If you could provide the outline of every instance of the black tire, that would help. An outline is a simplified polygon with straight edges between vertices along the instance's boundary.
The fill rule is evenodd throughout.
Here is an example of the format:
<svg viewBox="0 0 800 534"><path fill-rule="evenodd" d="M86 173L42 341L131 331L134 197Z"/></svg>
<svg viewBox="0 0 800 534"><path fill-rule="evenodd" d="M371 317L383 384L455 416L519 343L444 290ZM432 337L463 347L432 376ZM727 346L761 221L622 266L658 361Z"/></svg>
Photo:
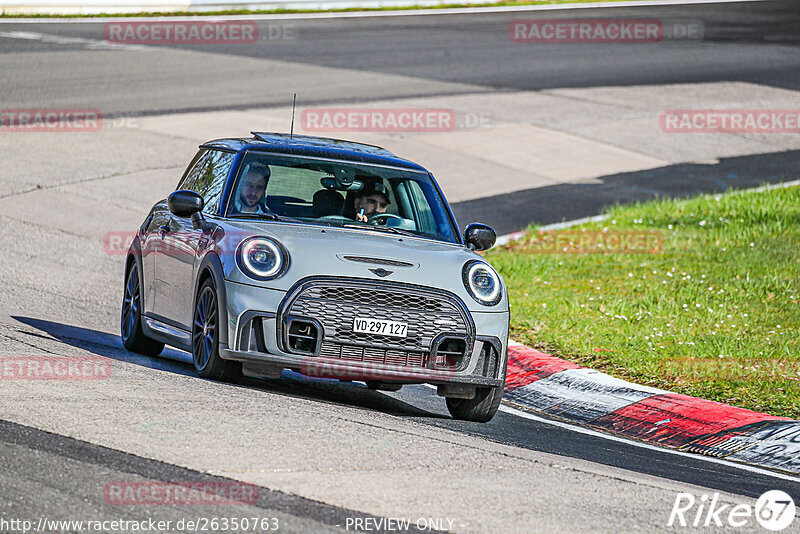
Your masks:
<svg viewBox="0 0 800 534"><path fill-rule="evenodd" d="M201 286L198 292L193 315L192 340L192 351L194 367L199 376L208 379L229 382L238 382L242 377L242 366L241 362L225 360L219 356L219 309L216 289L211 279L207 279Z"/></svg>
<svg viewBox="0 0 800 534"><path fill-rule="evenodd" d="M450 397L446 398L447 407L453 418L461 420L485 423L489 421L494 417L500 405L502 399L504 387L489 387L487 388L477 388L475 397L471 399L452 398Z"/></svg>
<svg viewBox="0 0 800 534"><path fill-rule="evenodd" d="M130 351L152 357L157 356L164 350L164 344L147 337L142 330L140 278L138 274L138 265L134 260L126 274L121 314L120 331L124 347Z"/></svg>

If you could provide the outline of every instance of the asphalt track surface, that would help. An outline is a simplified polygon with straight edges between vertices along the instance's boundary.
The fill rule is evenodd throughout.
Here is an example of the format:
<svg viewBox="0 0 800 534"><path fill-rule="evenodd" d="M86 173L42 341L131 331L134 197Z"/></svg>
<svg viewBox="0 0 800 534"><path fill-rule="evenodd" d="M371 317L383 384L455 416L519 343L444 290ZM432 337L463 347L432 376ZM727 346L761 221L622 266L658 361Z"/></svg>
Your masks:
<svg viewBox="0 0 800 534"><path fill-rule="evenodd" d="M2 37L2 32L24 31L89 40L102 40L102 23L15 24L0 21L0 57L18 54L0 80L1 107L100 107L108 114L157 114L181 111L209 111L286 105L286 95L299 91L312 104L483 92L487 93L554 88L726 81L745 81L800 90L800 2L765 2L737 4L614 10L614 17L668 18L701 20L706 30L703 42L681 41L657 48L638 45L547 47L523 50L510 44L502 31L512 19L528 17L520 14L501 14L326 20L291 20L299 38L289 41L266 41L249 48L226 46L193 47L180 63L144 77L152 50L129 56L125 61L93 63L87 56L100 53L79 40L58 42ZM286 373L281 380L249 381L231 391L232 398L247 388L318 403L320 411L334 406L357 412L368 410L381 417L438 428L537 453L547 453L737 495L756 497L768 489L784 489L800 503L800 483L730 465L610 440L500 411L490 424L480 425L453 421L446 413L443 401L423 386L406 387L398 393L373 392L360 385L309 379ZM98 518L112 517L120 511L87 499L86 489L110 478L132 475L161 480L208 480L211 475L9 422L0 421L0 457L15 460L0 463L0 501L5 516L34 516L78 508ZM166 358L152 359L131 355L121 349L118 338L75 321L55 322L32 317L24 310L11 310L24 329L13 336L36 347L36 332L63 345L117 360L180 375L192 375L184 356L172 350ZM247 77L214 76L207 64L221 56L237 56L340 69L330 76L346 77L349 71L410 76L420 81L415 85L376 85L359 92L334 77L321 84L306 73L266 63L277 74L269 83L253 87ZM264 488L256 505L261 514L280 514L287 531L323 531L341 526L344 519L360 512ZM498 196L456 205L461 218L476 218L504 200ZM595 214L601 206L620 198L612 196L599 204L590 197L568 207L568 218ZM568 188L540 201L551 204L573 198L575 190ZM673 194L688 194L705 188L689 180ZM572 12L538 13L537 18L576 18ZM788 152L779 168L797 167L797 156ZM164 518L186 515L180 510L160 510L153 513ZM598 11L582 10L580 17L602 16ZM518 229L519 223L510 219L501 228ZM75 68L75 64L96 65L97 71ZM48 65L48 72L41 72L40 61ZM143 512L129 511L130 517L140 517Z"/></svg>
<svg viewBox="0 0 800 534"><path fill-rule="evenodd" d="M30 65L4 78L2 92L6 105L16 104L23 96L27 105L54 104L61 100L76 106L97 107L101 102L105 113L169 113L179 111L203 111L285 105L296 91L303 105L437 94L456 92L534 90L553 88L688 83L715 81L750 81L782 88L800 89L800 59L798 55L800 15L796 1L770 2L547 12L332 19L279 19L259 22L261 40L251 45L165 45L193 51L413 77L431 82L427 87L382 87L380 93L358 94L343 90L329 78L316 85L284 71L260 86L247 86L248 73L223 78L203 69L209 58L185 57L182 68L196 76L182 81L162 76L141 77L134 64L116 63L107 79L87 80L87 74L65 61L60 68L35 88L27 84L36 75ZM521 46L508 40L508 24L515 19L549 20L604 17L654 19L703 22L704 39L666 41L655 47L644 44L562 44ZM16 25L0 21L0 31L20 30L91 40L103 40L104 22ZM45 53L84 50L85 44L0 38L0 53L34 52ZM292 39L269 39L270 27L290 26ZM452 84L447 88L432 82Z"/></svg>

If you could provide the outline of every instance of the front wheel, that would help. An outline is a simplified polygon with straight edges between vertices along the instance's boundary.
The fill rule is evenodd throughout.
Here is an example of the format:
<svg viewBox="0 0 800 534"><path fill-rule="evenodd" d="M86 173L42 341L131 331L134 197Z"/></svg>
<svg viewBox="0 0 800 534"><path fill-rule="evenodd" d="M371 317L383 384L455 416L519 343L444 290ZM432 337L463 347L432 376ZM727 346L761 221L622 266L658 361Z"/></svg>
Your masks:
<svg viewBox="0 0 800 534"><path fill-rule="evenodd" d="M192 351L194 367L199 376L213 380L235 382L242 378L242 367L241 362L225 360L219 356L219 314L217 294L212 279L207 279L202 285L198 293L194 313L192 335Z"/></svg>
<svg viewBox="0 0 800 534"><path fill-rule="evenodd" d="M141 284L137 264L134 260L126 276L121 314L121 337L125 348L130 351L152 357L157 356L162 352L165 344L147 337L144 333L142 328L140 288Z"/></svg>
<svg viewBox="0 0 800 534"><path fill-rule="evenodd" d="M487 388L477 388L475 397L471 399L454 398L450 397L446 398L447 407L453 418L461 420L485 423L491 420L498 410L503 394L504 387L489 387Z"/></svg>

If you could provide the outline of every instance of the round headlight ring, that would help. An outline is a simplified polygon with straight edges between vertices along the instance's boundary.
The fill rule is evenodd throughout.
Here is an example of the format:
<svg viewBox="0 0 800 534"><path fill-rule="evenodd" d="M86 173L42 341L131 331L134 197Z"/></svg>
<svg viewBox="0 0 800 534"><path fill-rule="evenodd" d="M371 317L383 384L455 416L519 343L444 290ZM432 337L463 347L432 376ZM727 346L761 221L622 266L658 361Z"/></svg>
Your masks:
<svg viewBox="0 0 800 534"><path fill-rule="evenodd" d="M262 281L275 279L284 273L288 264L288 254L282 246L276 241L268 237L255 236L243 240L237 248L236 257L237 266L246 275L251 278Z"/></svg>
<svg viewBox="0 0 800 534"><path fill-rule="evenodd" d="M502 299L502 285L499 277L492 267L481 261L474 260L466 263L463 268L462 273L462 277L465 287L472 298L477 302L485 306L493 306L499 303Z"/></svg>

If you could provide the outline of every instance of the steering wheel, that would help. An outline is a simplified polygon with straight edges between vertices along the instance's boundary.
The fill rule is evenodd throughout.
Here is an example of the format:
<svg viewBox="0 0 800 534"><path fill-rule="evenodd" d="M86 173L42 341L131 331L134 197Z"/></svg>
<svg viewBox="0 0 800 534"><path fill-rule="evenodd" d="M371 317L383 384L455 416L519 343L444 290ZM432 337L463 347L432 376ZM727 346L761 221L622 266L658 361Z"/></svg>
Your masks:
<svg viewBox="0 0 800 534"><path fill-rule="evenodd" d="M401 221L405 221L405 219L398 215L390 213L375 213L377 214L370 215L367 219L367 223L375 225L382 223L379 221L383 218L382 224L386 225L389 219L396 219Z"/></svg>

